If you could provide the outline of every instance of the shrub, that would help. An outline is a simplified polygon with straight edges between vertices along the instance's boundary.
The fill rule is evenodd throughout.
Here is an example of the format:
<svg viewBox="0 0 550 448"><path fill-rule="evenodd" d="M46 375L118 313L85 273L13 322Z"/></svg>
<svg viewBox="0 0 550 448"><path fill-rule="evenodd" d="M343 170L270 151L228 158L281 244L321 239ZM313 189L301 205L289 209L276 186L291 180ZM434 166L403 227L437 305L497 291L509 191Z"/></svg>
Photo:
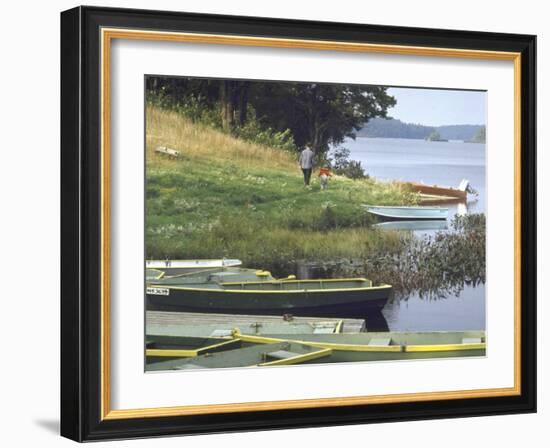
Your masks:
<svg viewBox="0 0 550 448"><path fill-rule="evenodd" d="M334 150L332 158L327 159L333 171L337 174L343 175L352 179L361 179L368 178L364 170L360 161L350 159L350 150L346 148L341 147Z"/></svg>
<svg viewBox="0 0 550 448"><path fill-rule="evenodd" d="M147 101L149 105L176 112L188 118L192 121L219 130L223 130L220 108L204 104L200 99L193 96L186 97L183 101L175 101L172 96L166 95L162 89L160 92L155 94L149 93L147 96ZM247 120L242 126L236 127L231 131L235 136L247 141L265 146L281 149L291 152L296 153L298 149L294 142L294 139L290 128L283 131L277 131L265 126L256 117L256 113L250 105L247 111Z"/></svg>

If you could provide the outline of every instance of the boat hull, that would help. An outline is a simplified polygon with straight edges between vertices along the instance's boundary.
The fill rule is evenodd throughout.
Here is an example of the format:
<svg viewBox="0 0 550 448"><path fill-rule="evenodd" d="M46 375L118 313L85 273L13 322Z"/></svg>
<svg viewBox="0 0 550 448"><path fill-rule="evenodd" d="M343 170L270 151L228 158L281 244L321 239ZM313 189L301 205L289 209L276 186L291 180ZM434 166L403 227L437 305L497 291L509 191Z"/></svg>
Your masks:
<svg viewBox="0 0 550 448"><path fill-rule="evenodd" d="M368 212L375 215L380 219L389 221L394 220L416 221L427 220L446 220L448 215L448 209L440 207L401 207L397 206L393 207L389 206L365 206Z"/></svg>
<svg viewBox="0 0 550 448"><path fill-rule="evenodd" d="M261 335L244 335L240 333L236 336L249 343L272 343L284 340L310 345L320 348L332 348L332 354L322 362L327 363L402 360L448 358L454 358L486 355L486 340L485 331L440 332L383 332L357 333L349 334L342 333L324 334L284 334L272 335L265 333Z"/></svg>
<svg viewBox="0 0 550 448"><path fill-rule="evenodd" d="M414 220L410 221L400 220L390 220L392 221L387 221L376 224L373 227L380 229L387 230L398 230L417 231L440 230L447 230L447 224L446 220Z"/></svg>
<svg viewBox="0 0 550 448"><path fill-rule="evenodd" d="M386 304L392 289L388 284L383 286L335 292L327 291L286 291L282 292L268 291L239 291L207 289L147 287L147 306L149 310L177 311L207 313L272 315L279 316L286 314L311 317L339 317L362 318L371 313L379 312Z"/></svg>
<svg viewBox="0 0 550 448"><path fill-rule="evenodd" d="M456 188L439 186L410 182L411 183L405 183L414 191L420 193L436 196L445 196L457 199L466 200L467 198L467 192Z"/></svg>

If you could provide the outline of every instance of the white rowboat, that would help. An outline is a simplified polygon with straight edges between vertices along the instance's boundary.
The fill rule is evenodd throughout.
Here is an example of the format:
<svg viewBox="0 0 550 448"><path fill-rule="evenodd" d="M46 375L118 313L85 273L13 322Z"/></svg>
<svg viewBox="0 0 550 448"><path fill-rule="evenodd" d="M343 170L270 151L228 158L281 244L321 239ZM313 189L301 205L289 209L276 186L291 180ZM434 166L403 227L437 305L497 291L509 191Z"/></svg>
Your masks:
<svg viewBox="0 0 550 448"><path fill-rule="evenodd" d="M375 215L384 220L405 220L409 221L414 220L446 220L448 215L448 208L438 207L406 206L377 206L365 205L368 212Z"/></svg>

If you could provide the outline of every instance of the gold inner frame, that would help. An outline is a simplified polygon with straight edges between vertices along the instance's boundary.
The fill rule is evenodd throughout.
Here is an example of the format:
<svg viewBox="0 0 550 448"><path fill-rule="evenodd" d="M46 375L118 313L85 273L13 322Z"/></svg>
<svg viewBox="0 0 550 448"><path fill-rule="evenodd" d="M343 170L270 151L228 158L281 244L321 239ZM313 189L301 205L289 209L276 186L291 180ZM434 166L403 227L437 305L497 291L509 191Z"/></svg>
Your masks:
<svg viewBox="0 0 550 448"><path fill-rule="evenodd" d="M101 420L176 416L253 411L294 409L439 400L511 396L521 394L521 244L521 53L460 49L326 41L187 33L144 31L142 30L102 28L101 33L101 197L101 283L101 407ZM110 370L110 172L110 51L112 39L121 39L246 46L392 54L405 55L500 60L514 61L514 263L514 387L467 390L326 398L200 405L131 409L111 409Z"/></svg>

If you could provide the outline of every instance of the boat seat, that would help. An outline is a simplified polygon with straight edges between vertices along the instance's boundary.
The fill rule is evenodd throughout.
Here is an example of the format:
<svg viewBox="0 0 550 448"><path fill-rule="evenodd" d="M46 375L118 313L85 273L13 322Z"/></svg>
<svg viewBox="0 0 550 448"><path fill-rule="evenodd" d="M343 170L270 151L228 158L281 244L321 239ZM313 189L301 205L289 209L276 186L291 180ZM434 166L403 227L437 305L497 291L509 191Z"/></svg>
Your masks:
<svg viewBox="0 0 550 448"><path fill-rule="evenodd" d="M482 338L463 338L462 340L462 344L477 344L482 343Z"/></svg>
<svg viewBox="0 0 550 448"><path fill-rule="evenodd" d="M173 370L186 370L203 369L207 368L207 367L195 364L187 363L182 365L173 367Z"/></svg>
<svg viewBox="0 0 550 448"><path fill-rule="evenodd" d="M368 345L371 346L389 346L391 343L391 338L373 338L369 341Z"/></svg>
<svg viewBox="0 0 550 448"><path fill-rule="evenodd" d="M331 334L335 333L335 327L334 325L332 326L323 326L315 327L313 331L313 334Z"/></svg>
<svg viewBox="0 0 550 448"><path fill-rule="evenodd" d="M299 356L299 353L292 352L285 350L279 350L271 352L270 352L266 354L266 357L277 359L286 359L291 358L297 356Z"/></svg>

